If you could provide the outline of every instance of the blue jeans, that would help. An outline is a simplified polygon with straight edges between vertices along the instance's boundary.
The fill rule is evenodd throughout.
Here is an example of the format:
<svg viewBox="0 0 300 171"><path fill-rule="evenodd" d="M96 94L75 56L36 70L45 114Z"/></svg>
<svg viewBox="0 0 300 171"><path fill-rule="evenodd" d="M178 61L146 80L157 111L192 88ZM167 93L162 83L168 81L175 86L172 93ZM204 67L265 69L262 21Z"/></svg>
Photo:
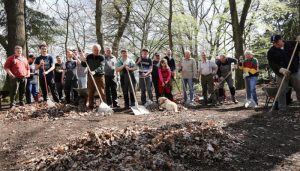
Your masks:
<svg viewBox="0 0 300 171"><path fill-rule="evenodd" d="M29 82L31 81L28 81L26 87L26 101L27 103L31 103L31 95L36 99L38 94L37 89L37 84L33 84Z"/></svg>
<svg viewBox="0 0 300 171"><path fill-rule="evenodd" d="M141 99L143 106L146 102L146 90L148 95L149 100L153 101L152 88L152 80L150 76L149 77L143 78L139 78L139 83L141 91Z"/></svg>
<svg viewBox="0 0 300 171"><path fill-rule="evenodd" d="M193 83L193 79L191 78L187 79L183 79L183 85L184 95L184 99L185 103L189 103L193 101L194 97L194 92ZM187 94L187 86L189 90L189 99L188 101Z"/></svg>
<svg viewBox="0 0 300 171"><path fill-rule="evenodd" d="M246 89L247 95L247 100L253 99L256 103L257 105L258 103L258 102L256 91L256 86L258 77L256 76L248 76L250 77L246 77L247 91Z"/></svg>

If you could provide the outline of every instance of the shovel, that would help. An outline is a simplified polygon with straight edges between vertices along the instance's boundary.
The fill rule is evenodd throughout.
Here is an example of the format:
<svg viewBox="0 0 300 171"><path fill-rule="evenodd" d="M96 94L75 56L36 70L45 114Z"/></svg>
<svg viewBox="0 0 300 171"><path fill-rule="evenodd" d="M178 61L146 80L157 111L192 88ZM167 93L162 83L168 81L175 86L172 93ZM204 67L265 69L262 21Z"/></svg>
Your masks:
<svg viewBox="0 0 300 171"><path fill-rule="evenodd" d="M48 86L46 78L45 69L43 65L43 75L45 84L47 97L47 101L46 102L48 107L53 108L51 107L55 107L55 103L51 100L50 99L48 96Z"/></svg>
<svg viewBox="0 0 300 171"><path fill-rule="evenodd" d="M103 100L101 96L100 92L98 88L95 80L88 64L86 60L85 63L87 67L88 71L88 72L90 75L92 80L97 92L100 99L100 104L97 110L97 112L109 114L112 114L114 112ZM78 46L79 51L83 52L81 48Z"/></svg>
<svg viewBox="0 0 300 171"><path fill-rule="evenodd" d="M133 110L134 115L138 115L149 114L150 112L143 106L139 106L138 104L136 95L134 89L131 77L129 72L126 68L127 72L131 86L133 93L135 101L135 106L131 107L132 112Z"/></svg>
<svg viewBox="0 0 300 171"><path fill-rule="evenodd" d="M270 111L270 113L272 113L275 107L275 104L278 98L281 93L284 81L286 81L285 78L286 80L286 76L285 74L281 82L278 90L275 97L272 107ZM294 58L295 53L299 43L299 41L297 41L297 42L294 49L288 65L287 69L288 71L290 67Z"/></svg>
<svg viewBox="0 0 300 171"><path fill-rule="evenodd" d="M87 62L85 60L85 62L87 66L88 72L90 75L92 80L97 92L100 99L100 104L97 110L97 112L109 114L112 114L113 112L113 111L103 100L101 96L100 92L98 88L95 80L89 66Z"/></svg>

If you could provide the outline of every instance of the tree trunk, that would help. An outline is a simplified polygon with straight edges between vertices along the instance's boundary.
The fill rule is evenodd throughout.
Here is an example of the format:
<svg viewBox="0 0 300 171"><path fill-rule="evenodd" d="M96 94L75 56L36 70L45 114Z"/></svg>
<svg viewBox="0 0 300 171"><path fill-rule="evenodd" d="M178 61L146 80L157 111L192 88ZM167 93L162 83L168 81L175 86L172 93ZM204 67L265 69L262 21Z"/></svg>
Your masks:
<svg viewBox="0 0 300 171"><path fill-rule="evenodd" d="M245 27L245 23L248 12L251 4L251 0L245 0L245 1L242 12L240 21L239 22L237 8L235 0L229 0L230 11L231 17L231 23L233 31L233 38L235 50L235 58L238 59L239 59L240 56L243 56L244 50L244 46L243 35ZM242 71L238 70L237 69L236 76L236 87L237 89L241 89L244 88L244 82L242 76Z"/></svg>
<svg viewBox="0 0 300 171"><path fill-rule="evenodd" d="M119 7L116 5L114 6L119 13L118 25L118 29L116 35L115 35L112 47L112 51L113 55L118 56L118 51L120 42L126 28L129 21L130 16L132 8L132 4L131 0L126 0L127 3L126 8L126 12L124 20L122 22L122 13L120 11Z"/></svg>
<svg viewBox="0 0 300 171"><path fill-rule="evenodd" d="M95 17L96 23L96 31L97 41L98 43L101 47L101 53L104 54L104 43L103 28L102 19L103 9L102 11L103 0L96 0L96 13Z"/></svg>
<svg viewBox="0 0 300 171"><path fill-rule="evenodd" d="M7 40L8 42L6 52L8 56L14 54L14 48L17 44L23 48L23 54L26 55L26 50L25 29L25 22L24 5L24 0L4 0L5 10L7 17L7 32L8 30Z"/></svg>
<svg viewBox="0 0 300 171"><path fill-rule="evenodd" d="M168 25L168 29L169 43L169 47L173 52L173 42L172 29L172 25L173 9L173 0L169 0L169 12Z"/></svg>

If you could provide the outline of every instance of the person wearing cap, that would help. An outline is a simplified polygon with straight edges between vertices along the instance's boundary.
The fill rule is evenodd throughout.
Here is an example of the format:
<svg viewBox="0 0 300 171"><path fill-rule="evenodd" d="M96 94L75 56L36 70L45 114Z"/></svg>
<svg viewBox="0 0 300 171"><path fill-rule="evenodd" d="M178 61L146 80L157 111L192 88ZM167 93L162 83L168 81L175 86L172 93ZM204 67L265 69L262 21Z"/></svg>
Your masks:
<svg viewBox="0 0 300 171"><path fill-rule="evenodd" d="M246 50L244 54L245 58L245 60L244 61L243 56L240 57L239 62L239 67L242 71L243 69L243 78L245 79L246 85L247 100L253 99L256 104L256 108L258 104L258 101L256 91L256 85L259 73L259 64L257 59L253 57L253 55L252 51L248 50Z"/></svg>
<svg viewBox="0 0 300 171"><path fill-rule="evenodd" d="M232 72L237 66L237 60L233 58L229 58L222 54L223 55L220 55L219 59L216 63L218 67L217 73L219 80L220 84L219 85L219 91L218 96L219 94L219 99L220 103L223 103L225 99L224 96L224 86L225 82L226 82L229 88L231 95L232 101L236 104L239 102L236 100L235 93L234 81L232 77ZM233 63L233 67L232 65Z"/></svg>
<svg viewBox="0 0 300 171"><path fill-rule="evenodd" d="M161 59L160 60L160 55L159 53L155 53L153 61L152 60L153 66L152 73L151 73L153 85L155 90L156 100L157 102L159 97L160 97L159 90L159 78L158 71Z"/></svg>
<svg viewBox="0 0 300 171"><path fill-rule="evenodd" d="M105 72L105 90L107 102L108 105L112 105L115 108L119 108L120 106L118 105L117 96L117 74L115 70L117 61L117 58L113 55L112 54L112 49L109 47L108 46L105 50Z"/></svg>
<svg viewBox="0 0 300 171"><path fill-rule="evenodd" d="M134 75L134 71L137 69L134 61L128 57L128 52L126 49L122 49L121 52L121 58L118 58L118 60L116 66L116 71L120 73L120 80L122 91L123 92L125 109L129 109L130 107L135 105L134 90L136 82ZM130 77L132 82L133 86L133 90L130 82Z"/></svg>
<svg viewBox="0 0 300 171"><path fill-rule="evenodd" d="M152 83L151 74L153 66L152 60L149 57L149 50L145 48L143 48L141 53L141 57L138 58L136 63L139 68L139 83L141 91L141 98L142 104L143 106L146 102L146 90L148 95L149 100L153 101L152 88Z"/></svg>
<svg viewBox="0 0 300 171"><path fill-rule="evenodd" d="M26 87L27 78L30 76L30 68L27 59L23 56L22 51L22 47L17 45L16 47L15 45L15 54L8 57L4 65L4 68L8 75L10 79L10 106L11 108L15 106L16 104L16 97L17 91L19 94L19 98L20 106L24 106L24 99Z"/></svg>
<svg viewBox="0 0 300 171"><path fill-rule="evenodd" d="M293 51L295 47L296 42L295 41L291 41L285 42L280 35L275 35L271 37L271 41L273 45L269 50L267 54L268 61L271 68L273 70L277 77L277 81L278 85L280 85L284 77L286 77L284 81L283 80L282 88L279 95L278 100L278 107L281 113L282 112L286 111L287 106L286 101L286 94L288 91L289 87L289 83L290 81L291 85L295 91L298 101L300 100L300 80L299 61L299 57L300 47L297 48L289 69L288 68L289 63L291 59ZM299 35L296 41L300 41Z"/></svg>
<svg viewBox="0 0 300 171"><path fill-rule="evenodd" d="M37 85L38 81L38 73L35 69L34 60L35 62L35 56L32 54L30 54L28 58L28 61L30 69L30 77L27 78L26 91L26 102L27 104L31 104L32 102L31 97L33 96L34 99L37 103L38 101L38 89Z"/></svg>
<svg viewBox="0 0 300 171"><path fill-rule="evenodd" d="M54 77L54 73L53 71L55 68L54 60L52 56L48 54L48 49L46 44L43 44L39 46L40 54L40 56L36 58L35 63L34 61L36 70L39 70L39 80L40 88L41 88L44 101L47 101L48 97L48 87L49 87L54 101L57 102L59 102L59 100L55 84Z"/></svg>

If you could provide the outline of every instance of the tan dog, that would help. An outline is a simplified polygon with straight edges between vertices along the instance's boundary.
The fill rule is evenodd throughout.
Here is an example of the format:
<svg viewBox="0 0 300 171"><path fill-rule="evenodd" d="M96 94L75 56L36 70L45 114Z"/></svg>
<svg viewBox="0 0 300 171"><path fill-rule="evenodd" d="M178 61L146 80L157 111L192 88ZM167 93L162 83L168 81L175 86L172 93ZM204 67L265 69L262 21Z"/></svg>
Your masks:
<svg viewBox="0 0 300 171"><path fill-rule="evenodd" d="M178 107L176 103L174 102L173 102L167 98L165 97L160 97L158 98L159 106L161 107L167 110L167 111L171 111L178 112Z"/></svg>

